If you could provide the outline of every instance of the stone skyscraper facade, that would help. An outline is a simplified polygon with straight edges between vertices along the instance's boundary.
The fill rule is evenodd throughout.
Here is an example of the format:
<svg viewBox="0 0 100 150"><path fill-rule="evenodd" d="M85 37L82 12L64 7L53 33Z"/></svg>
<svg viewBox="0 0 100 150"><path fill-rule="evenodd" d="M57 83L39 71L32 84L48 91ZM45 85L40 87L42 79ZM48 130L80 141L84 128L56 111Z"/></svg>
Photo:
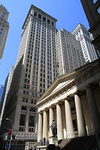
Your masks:
<svg viewBox="0 0 100 150"><path fill-rule="evenodd" d="M74 30L73 29L72 33L75 37L77 41L78 40L80 42L84 58L87 64L88 63L94 61L98 58L97 55L97 54L96 50L94 46L91 42L92 42L93 38L92 34L81 24L78 24Z"/></svg>
<svg viewBox="0 0 100 150"><path fill-rule="evenodd" d="M37 101L55 80L57 76L56 57L56 19L44 12L38 8L32 5L31 5L30 9L24 23L22 27L23 30L20 43L18 55L15 66L14 65L11 84L7 95L6 100L4 115L3 120L2 119L3 124L6 124L6 118L10 118L12 120L13 124L13 131L16 136L15 138L19 140L32 140L36 141L37 137L37 108L36 103ZM8 128L10 128L10 124L8 124Z"/></svg>
<svg viewBox="0 0 100 150"><path fill-rule="evenodd" d="M58 67L58 74L60 75L68 73L84 65L85 63L85 62L81 48L81 46L78 40L75 39L74 35L67 31L68 30L62 29L60 30L58 30L57 35L57 51Z"/></svg>
<svg viewBox="0 0 100 150"><path fill-rule="evenodd" d="M89 30L92 34L94 38L92 42L96 47L98 51L99 50L100 53L100 0L84 0L86 1L82 0L81 1L82 5L87 18L89 23L90 28Z"/></svg>
<svg viewBox="0 0 100 150"><path fill-rule="evenodd" d="M2 5L0 5L0 60L2 57L3 53L6 40L9 28L8 17L9 13L6 8Z"/></svg>

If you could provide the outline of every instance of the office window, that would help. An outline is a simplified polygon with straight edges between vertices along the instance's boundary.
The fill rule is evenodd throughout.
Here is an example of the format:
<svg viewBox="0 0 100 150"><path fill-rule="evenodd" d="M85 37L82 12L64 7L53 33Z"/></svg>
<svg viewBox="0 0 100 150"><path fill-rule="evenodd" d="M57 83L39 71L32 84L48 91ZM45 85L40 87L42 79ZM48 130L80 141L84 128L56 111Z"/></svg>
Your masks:
<svg viewBox="0 0 100 150"><path fill-rule="evenodd" d="M20 119L20 125L23 125L24 127L25 123L25 114L21 114Z"/></svg>
<svg viewBox="0 0 100 150"><path fill-rule="evenodd" d="M50 20L48 19L47 18L47 23L50 24Z"/></svg>
<svg viewBox="0 0 100 150"><path fill-rule="evenodd" d="M22 110L26 110L26 106L22 106L21 109Z"/></svg>
<svg viewBox="0 0 100 150"><path fill-rule="evenodd" d="M100 14L100 5L97 9L98 14Z"/></svg>
<svg viewBox="0 0 100 150"><path fill-rule="evenodd" d="M47 22L46 21L46 18L44 17L43 16L43 21Z"/></svg>
<svg viewBox="0 0 100 150"><path fill-rule="evenodd" d="M37 16L37 12L34 12L34 16Z"/></svg>
<svg viewBox="0 0 100 150"><path fill-rule="evenodd" d="M39 14L38 13L38 18L41 19L41 15Z"/></svg>
<svg viewBox="0 0 100 150"><path fill-rule="evenodd" d="M30 115L29 118L29 126L34 126L34 123L35 117Z"/></svg>

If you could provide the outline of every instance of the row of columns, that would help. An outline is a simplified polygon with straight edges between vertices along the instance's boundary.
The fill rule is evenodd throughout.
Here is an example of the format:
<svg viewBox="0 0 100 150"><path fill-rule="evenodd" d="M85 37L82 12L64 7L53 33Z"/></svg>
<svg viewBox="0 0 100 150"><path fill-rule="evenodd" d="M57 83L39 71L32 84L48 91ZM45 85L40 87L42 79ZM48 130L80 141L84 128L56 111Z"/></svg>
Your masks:
<svg viewBox="0 0 100 150"><path fill-rule="evenodd" d="M52 135L51 128L49 131L49 137L48 134L48 128L52 123L53 118L54 120L54 115L53 108L49 108L49 121L48 120L48 114L46 110L43 111L43 117L41 113L39 113L38 124L38 141L40 141L40 139L45 137L47 139ZM79 137L87 135L86 134L86 128L85 124L83 111L81 101L78 95L75 94L74 96L76 112L77 121L78 135ZM94 124L94 130L99 130L100 126L99 128L100 122L99 117L96 104L95 101L92 91L90 87L86 87L86 89L87 97L91 114L92 120ZM67 134L66 136L67 138L71 138L75 137L75 133L73 125L71 110L70 105L67 99L64 101L65 105L65 114L66 130ZM56 114L57 130L57 134L58 140L65 138L63 136L62 116L61 106L58 104L56 104ZM49 124L47 123L49 122Z"/></svg>
<svg viewBox="0 0 100 150"><path fill-rule="evenodd" d="M44 136L47 140L48 138L48 130L52 123L52 121L54 118L54 113L53 108L49 108L49 121L48 120L48 114L46 110L43 111L43 117L41 113L39 113L38 124L38 141L42 138L44 138ZM83 136L86 135L85 123L84 120L82 108L80 99L77 94L76 96L75 94L75 100L76 112L77 118L78 130L79 136ZM69 102L66 99L65 101L65 116L66 126L67 136L68 138L72 138L75 137L74 129L72 119L71 110ZM63 131L62 116L62 112L60 104L56 104L56 115L57 129L57 133L58 139L62 139L64 138ZM50 132L49 137L53 136L52 135L51 129L50 127ZM49 124L47 123L49 122ZM42 125L43 123L43 127Z"/></svg>

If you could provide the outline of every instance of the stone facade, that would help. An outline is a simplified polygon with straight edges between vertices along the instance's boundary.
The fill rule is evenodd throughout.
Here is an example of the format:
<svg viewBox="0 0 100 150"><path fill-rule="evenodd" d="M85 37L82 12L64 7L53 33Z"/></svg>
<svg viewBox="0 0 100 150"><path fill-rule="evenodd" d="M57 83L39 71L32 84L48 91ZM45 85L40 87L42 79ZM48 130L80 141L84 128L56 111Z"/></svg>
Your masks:
<svg viewBox="0 0 100 150"><path fill-rule="evenodd" d="M97 51L98 49L100 53L100 1L99 0L93 1L95 0L84 0L86 1L82 0L81 1L81 2L83 6L85 13L89 23L90 29L89 29L91 33L92 33L94 38L93 43L97 48Z"/></svg>
<svg viewBox="0 0 100 150"><path fill-rule="evenodd" d="M97 132L99 133L100 131L100 117L99 119L100 110L99 93L100 89L99 85L100 73L100 65L99 61L95 61L95 62L89 64L74 71L69 74L67 74L58 78L42 97L37 103L38 109L38 141L40 141L40 139L46 137L44 138L48 139L51 143L50 138L52 136L51 129L49 129L49 125L50 126L53 119L56 121L57 127L57 134L58 140L63 139L72 138L76 136L76 135L80 137L82 136L89 135L93 134Z"/></svg>
<svg viewBox="0 0 100 150"><path fill-rule="evenodd" d="M8 33L9 28L8 17L9 13L6 8L2 5L0 5L0 60L2 57L3 53L6 40Z"/></svg>

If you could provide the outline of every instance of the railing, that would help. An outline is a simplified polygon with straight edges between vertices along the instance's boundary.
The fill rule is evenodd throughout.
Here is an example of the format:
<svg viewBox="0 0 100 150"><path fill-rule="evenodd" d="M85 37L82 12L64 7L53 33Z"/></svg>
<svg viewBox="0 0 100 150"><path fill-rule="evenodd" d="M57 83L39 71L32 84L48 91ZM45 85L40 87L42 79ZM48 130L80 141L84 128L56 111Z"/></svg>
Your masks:
<svg viewBox="0 0 100 150"><path fill-rule="evenodd" d="M88 149L93 143L96 139L95 140L95 136L94 136L90 138L88 142L83 148L82 150L88 150ZM92 146L94 147L93 148L97 146L97 144L96 144Z"/></svg>
<svg viewBox="0 0 100 150"><path fill-rule="evenodd" d="M71 137L72 138L78 137L78 132L76 131L67 135L66 139L69 139L70 135Z"/></svg>

